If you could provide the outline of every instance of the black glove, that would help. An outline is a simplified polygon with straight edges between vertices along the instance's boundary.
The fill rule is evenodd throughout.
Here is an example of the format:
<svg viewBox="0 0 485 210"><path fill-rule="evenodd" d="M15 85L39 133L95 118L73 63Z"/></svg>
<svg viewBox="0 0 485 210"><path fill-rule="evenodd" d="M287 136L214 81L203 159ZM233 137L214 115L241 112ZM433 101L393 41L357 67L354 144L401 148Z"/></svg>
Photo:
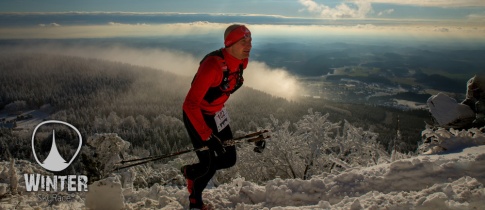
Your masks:
<svg viewBox="0 0 485 210"><path fill-rule="evenodd" d="M213 134L212 133L209 139L205 141L205 143L209 148L210 150L215 151L217 156L223 155L226 151L223 145L221 140L216 136Z"/></svg>
<svg viewBox="0 0 485 210"><path fill-rule="evenodd" d="M257 147L254 148L254 152L261 153L262 153L265 148L266 141L264 140L259 141L255 142L255 146Z"/></svg>
<svg viewBox="0 0 485 210"><path fill-rule="evenodd" d="M482 90L480 88L476 88L472 90L473 96L476 100L479 100L480 98L480 94L481 96Z"/></svg>

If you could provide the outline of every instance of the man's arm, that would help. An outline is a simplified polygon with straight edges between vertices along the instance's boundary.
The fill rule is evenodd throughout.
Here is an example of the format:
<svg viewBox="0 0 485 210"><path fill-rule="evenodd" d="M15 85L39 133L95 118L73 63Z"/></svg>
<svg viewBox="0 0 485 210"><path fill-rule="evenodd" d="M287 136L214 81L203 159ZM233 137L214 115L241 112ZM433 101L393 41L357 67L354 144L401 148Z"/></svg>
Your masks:
<svg viewBox="0 0 485 210"><path fill-rule="evenodd" d="M183 104L183 109L192 124L200 136L202 140L206 140L211 136L212 132L211 128L205 123L200 106L201 103L206 93L213 83L218 76L216 71L220 69L216 59L209 57L201 64L195 77L193 81L190 89L187 95Z"/></svg>

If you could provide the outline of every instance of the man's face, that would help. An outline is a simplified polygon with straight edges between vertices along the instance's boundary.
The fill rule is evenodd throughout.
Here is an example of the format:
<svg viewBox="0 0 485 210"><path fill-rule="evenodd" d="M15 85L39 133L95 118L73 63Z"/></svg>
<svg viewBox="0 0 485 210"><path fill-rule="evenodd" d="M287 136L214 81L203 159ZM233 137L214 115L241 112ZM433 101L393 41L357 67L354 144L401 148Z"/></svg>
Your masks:
<svg viewBox="0 0 485 210"><path fill-rule="evenodd" d="M250 54L250 51L252 47L251 41L252 43L252 38L250 37L245 37L232 45L228 48L227 48L229 53L235 57L239 59L242 59L249 58Z"/></svg>

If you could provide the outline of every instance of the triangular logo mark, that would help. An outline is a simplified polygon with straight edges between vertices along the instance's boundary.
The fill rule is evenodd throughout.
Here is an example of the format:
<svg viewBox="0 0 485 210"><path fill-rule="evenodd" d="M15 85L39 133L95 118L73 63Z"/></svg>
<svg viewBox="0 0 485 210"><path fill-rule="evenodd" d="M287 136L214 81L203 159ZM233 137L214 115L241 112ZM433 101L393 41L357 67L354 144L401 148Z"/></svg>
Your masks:
<svg viewBox="0 0 485 210"><path fill-rule="evenodd" d="M55 132L53 129L52 134L52 144L51 149L47 157L42 164L43 167L49 169L53 171L58 171L63 170L63 169L68 167L69 165L60 154L57 148L55 140Z"/></svg>

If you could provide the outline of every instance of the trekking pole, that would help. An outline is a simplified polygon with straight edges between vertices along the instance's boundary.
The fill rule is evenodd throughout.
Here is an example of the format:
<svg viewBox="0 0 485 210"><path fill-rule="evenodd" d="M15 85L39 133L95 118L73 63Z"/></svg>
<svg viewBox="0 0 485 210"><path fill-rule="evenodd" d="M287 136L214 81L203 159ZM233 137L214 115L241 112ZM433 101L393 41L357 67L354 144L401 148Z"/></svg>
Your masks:
<svg viewBox="0 0 485 210"><path fill-rule="evenodd" d="M176 152L172 154L157 156L151 156L143 158L134 159L130 160L123 160L119 163L122 164L130 162L134 162L139 161L152 159L159 158L165 158L182 154L190 152L195 151L195 149L190 149L188 150ZM233 141L238 141L242 139L246 139L248 138L255 137L264 133L270 132L267 130L263 130L261 131L260 131L252 133L242 136L234 138L230 140L224 141L229 143Z"/></svg>
<svg viewBox="0 0 485 210"><path fill-rule="evenodd" d="M195 149L195 148L176 152L169 154L164 155L141 158L129 160L124 160L119 163L122 165L125 163L134 162L138 162L124 166L117 167L115 170L119 170L139 165L158 160L183 154L191 152L194 152L208 150L208 146L205 146L200 148ZM238 144L244 142L255 142L270 138L269 134L265 136L264 134L270 132L267 130L262 130L264 131L260 131L253 133L248 134L240 137L234 138L230 140L226 140L224 143L224 147L237 145Z"/></svg>

